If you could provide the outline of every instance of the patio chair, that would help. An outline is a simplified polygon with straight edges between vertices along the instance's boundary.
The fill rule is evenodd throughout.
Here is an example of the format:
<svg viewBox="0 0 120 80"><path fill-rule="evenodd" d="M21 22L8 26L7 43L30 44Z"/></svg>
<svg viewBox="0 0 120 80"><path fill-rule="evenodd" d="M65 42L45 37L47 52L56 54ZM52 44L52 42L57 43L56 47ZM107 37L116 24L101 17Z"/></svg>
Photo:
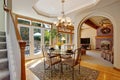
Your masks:
<svg viewBox="0 0 120 80"><path fill-rule="evenodd" d="M44 60L44 71L45 71L50 68L50 72L51 70L50 75L52 78L52 66L54 66L59 63L61 62L60 54L55 54L55 52L53 56L51 53L47 52L47 49L46 48L42 48ZM45 66L48 65L48 67Z"/></svg>
<svg viewBox="0 0 120 80"><path fill-rule="evenodd" d="M81 55L80 50L81 52L81 48L77 48L79 49L75 49L73 53L74 53L72 57L73 58L65 59L66 60L62 61L62 65L65 64L71 67L72 69L72 80L74 80L74 67L77 65L79 65L79 75L80 73L80 65Z"/></svg>

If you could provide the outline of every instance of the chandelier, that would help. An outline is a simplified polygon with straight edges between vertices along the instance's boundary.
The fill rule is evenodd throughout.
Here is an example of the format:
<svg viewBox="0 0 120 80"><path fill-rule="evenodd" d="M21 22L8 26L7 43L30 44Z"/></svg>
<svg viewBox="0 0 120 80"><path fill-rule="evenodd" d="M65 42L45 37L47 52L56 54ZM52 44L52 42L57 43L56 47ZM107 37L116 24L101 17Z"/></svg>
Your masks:
<svg viewBox="0 0 120 80"><path fill-rule="evenodd" d="M104 19L102 20L101 21L101 27L102 25L101 31L103 34L107 34L111 32L111 27L112 25L109 19Z"/></svg>
<svg viewBox="0 0 120 80"><path fill-rule="evenodd" d="M58 21L59 22L55 22L55 25L59 27L65 27L63 28L68 27L73 27L73 25L72 25L70 17L66 17L65 15L64 8L64 4L65 0L61 0L62 4L62 13L61 11L62 16L57 17Z"/></svg>

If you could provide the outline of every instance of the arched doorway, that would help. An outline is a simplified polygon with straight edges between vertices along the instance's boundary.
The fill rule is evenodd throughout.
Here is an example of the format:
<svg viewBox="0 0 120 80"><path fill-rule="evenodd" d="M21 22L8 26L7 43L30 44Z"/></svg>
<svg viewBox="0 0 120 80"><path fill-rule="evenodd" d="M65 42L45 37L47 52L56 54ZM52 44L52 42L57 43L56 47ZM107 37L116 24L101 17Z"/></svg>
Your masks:
<svg viewBox="0 0 120 80"><path fill-rule="evenodd" d="M90 51L91 50L99 51L100 53L101 58L102 58L107 61L113 63L113 25L111 21L107 18L102 16L92 16L82 21L81 25L79 27L79 32L78 30L79 34L78 32L79 36L78 34L79 38L78 41L81 47L85 49Z"/></svg>

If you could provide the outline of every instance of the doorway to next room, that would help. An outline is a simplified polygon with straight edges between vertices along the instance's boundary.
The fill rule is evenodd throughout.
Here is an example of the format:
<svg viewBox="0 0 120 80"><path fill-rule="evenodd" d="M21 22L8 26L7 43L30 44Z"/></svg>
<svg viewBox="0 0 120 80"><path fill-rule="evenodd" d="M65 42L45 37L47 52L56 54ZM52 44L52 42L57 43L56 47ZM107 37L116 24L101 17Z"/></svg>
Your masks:
<svg viewBox="0 0 120 80"><path fill-rule="evenodd" d="M114 67L112 66L113 62L113 55L114 57L113 50L113 27L112 23L108 18L100 16L94 16L92 17L91 17L83 22L80 29L80 46L86 51L84 51L86 54L82 56L82 60L86 62L93 63L93 64L97 64L105 66Z"/></svg>

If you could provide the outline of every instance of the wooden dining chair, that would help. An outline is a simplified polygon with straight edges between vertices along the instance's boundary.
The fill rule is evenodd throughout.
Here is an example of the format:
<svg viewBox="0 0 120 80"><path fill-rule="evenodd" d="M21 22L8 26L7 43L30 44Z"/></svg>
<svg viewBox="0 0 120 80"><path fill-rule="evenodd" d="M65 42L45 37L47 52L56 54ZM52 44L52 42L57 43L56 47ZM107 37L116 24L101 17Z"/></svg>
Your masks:
<svg viewBox="0 0 120 80"><path fill-rule="evenodd" d="M61 60L61 59L59 54L55 54L55 52L53 56L50 52L49 54L49 50L48 52L46 48L42 48L43 55L44 59L44 71L45 71L50 68L50 72L51 70L50 75L52 78L52 66L54 66L62 61ZM48 67L45 66L48 65Z"/></svg>
<svg viewBox="0 0 120 80"><path fill-rule="evenodd" d="M74 67L77 65L79 65L79 75L80 73L80 65L81 57L81 53L80 52L81 48L76 49L74 50L74 54L73 54L72 58L66 59L63 61L62 60L62 65L66 64L67 65L71 67L72 69L72 80L74 80Z"/></svg>

